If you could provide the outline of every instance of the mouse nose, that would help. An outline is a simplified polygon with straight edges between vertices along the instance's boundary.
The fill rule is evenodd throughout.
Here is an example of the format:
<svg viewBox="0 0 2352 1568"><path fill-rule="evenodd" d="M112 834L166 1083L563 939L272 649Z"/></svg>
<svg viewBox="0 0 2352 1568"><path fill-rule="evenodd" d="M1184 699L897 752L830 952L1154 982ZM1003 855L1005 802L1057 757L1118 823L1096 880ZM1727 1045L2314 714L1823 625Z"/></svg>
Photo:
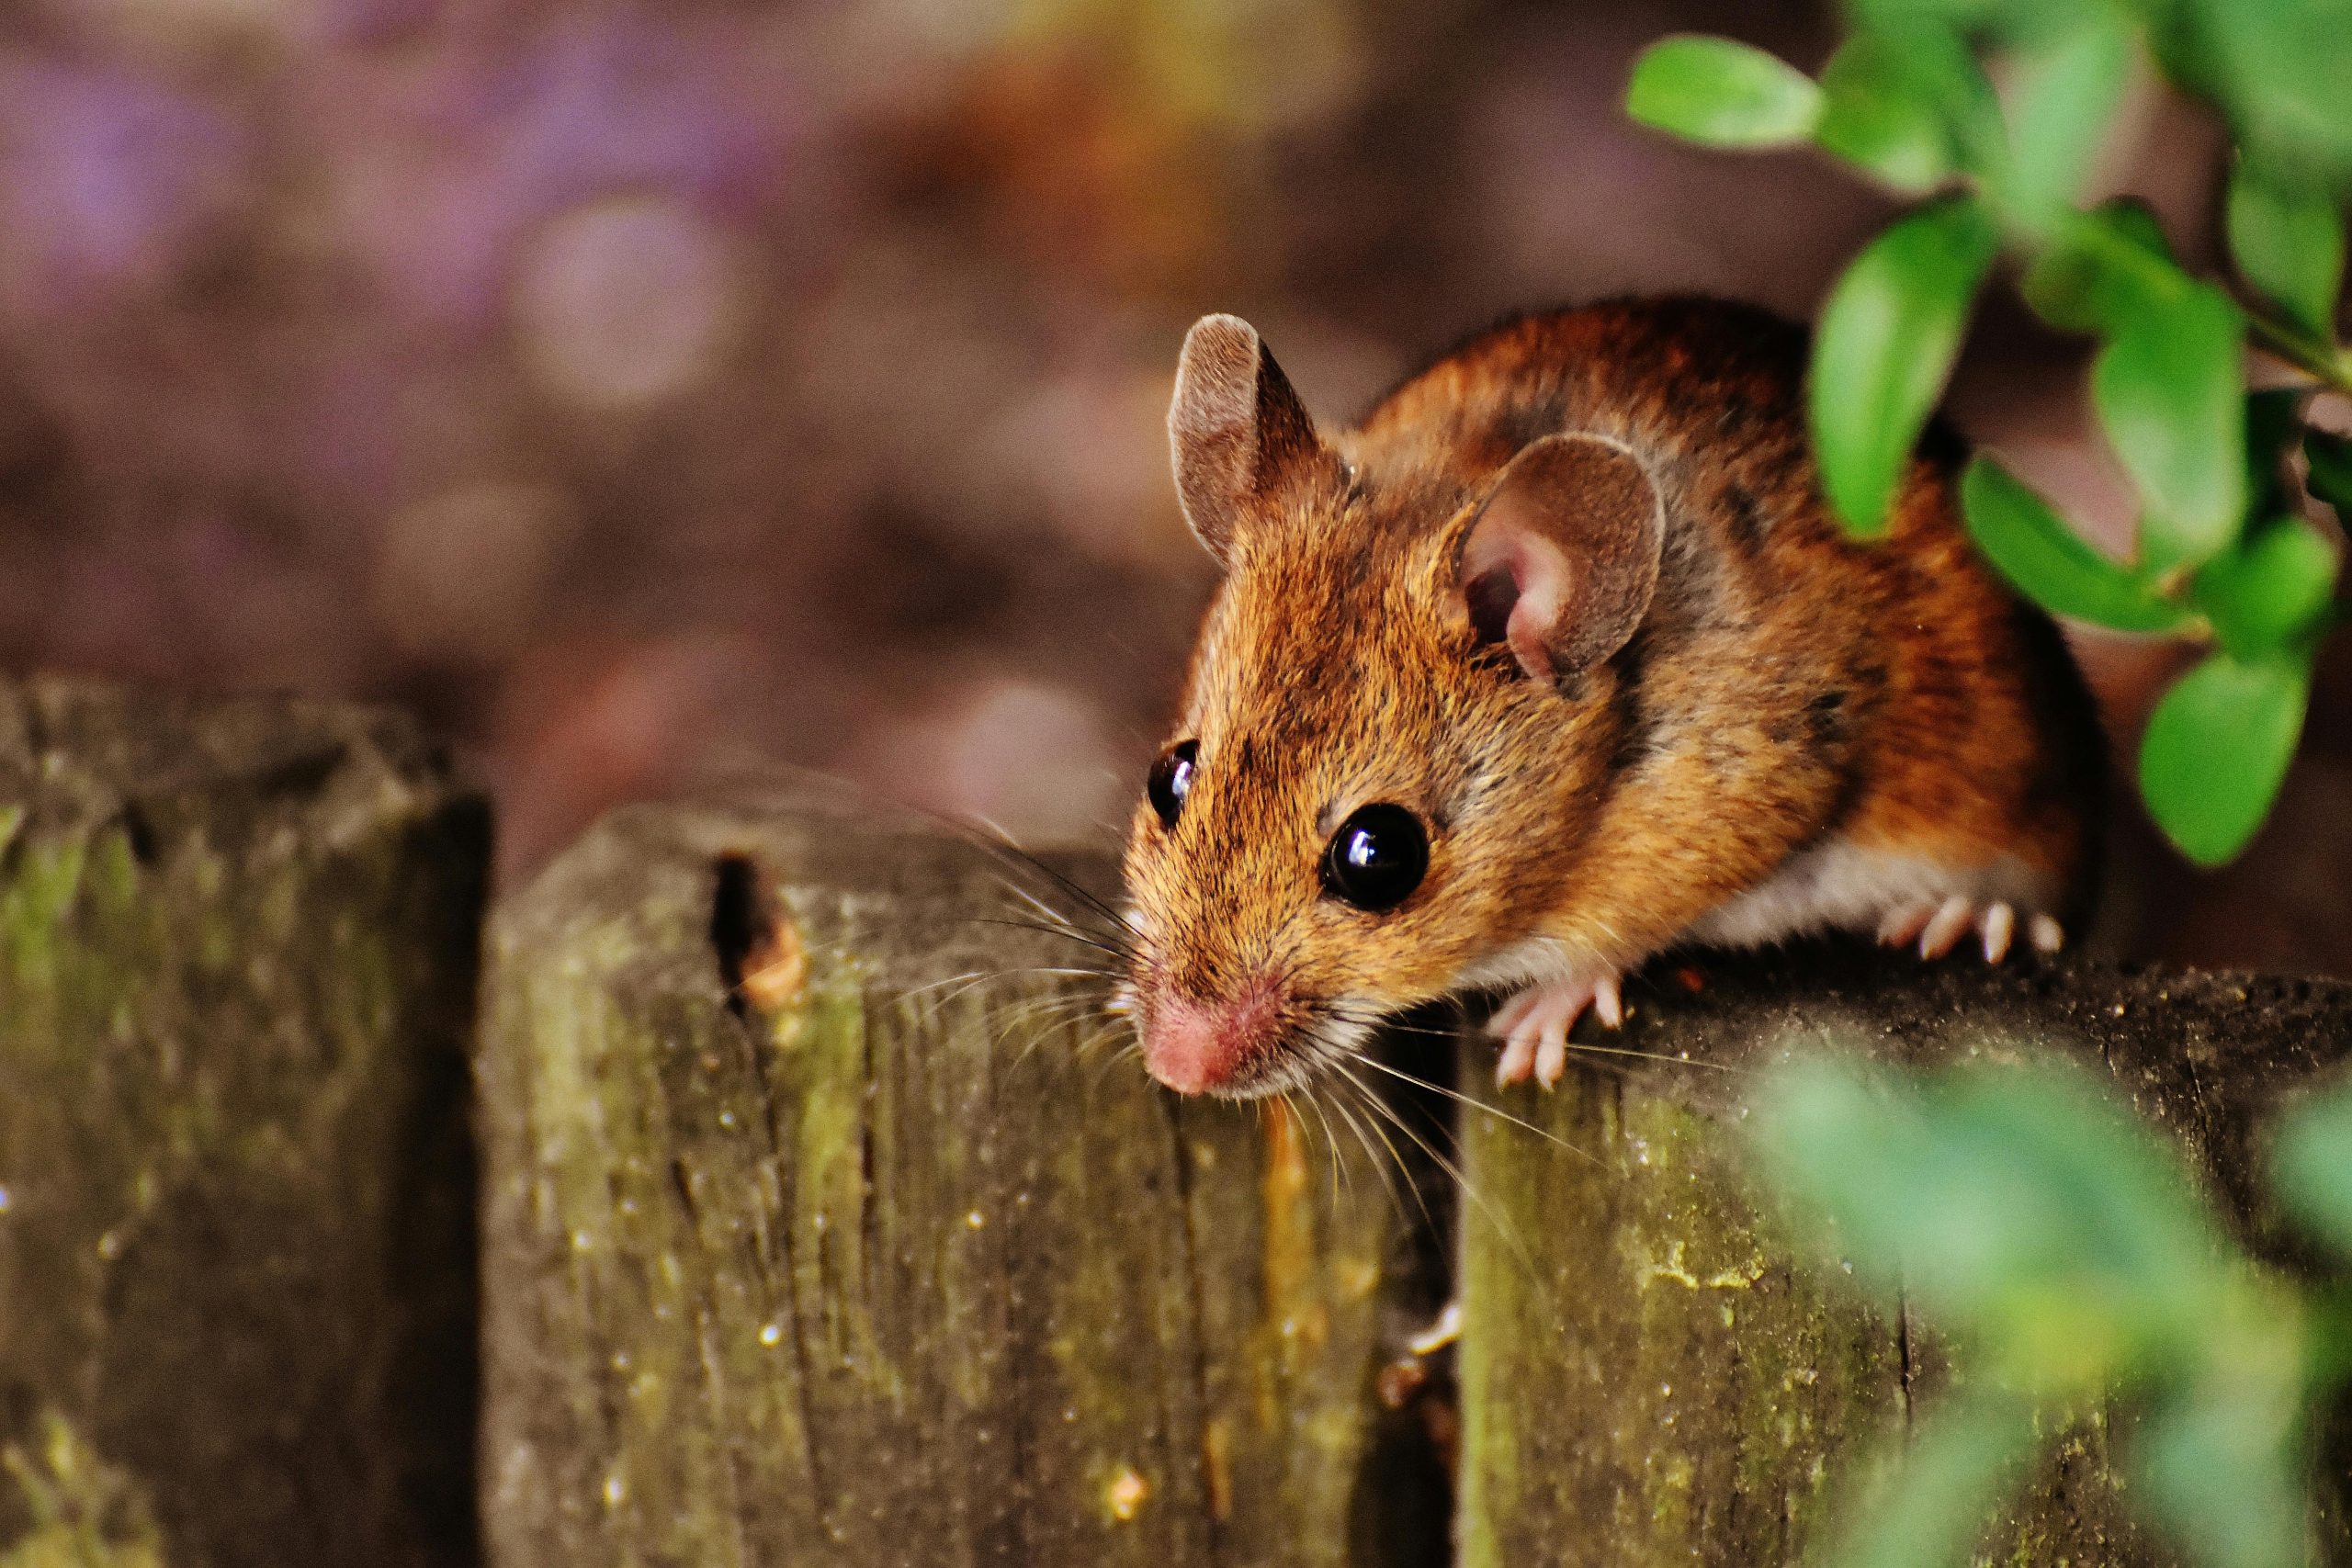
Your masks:
<svg viewBox="0 0 2352 1568"><path fill-rule="evenodd" d="M1158 998L1146 1011L1142 1043L1148 1069L1158 1081L1181 1093L1194 1094L1234 1089L1251 1076L1251 1070L1273 1051L1279 1010L1272 995L1261 990L1239 1001L1201 1001L1173 994Z"/></svg>

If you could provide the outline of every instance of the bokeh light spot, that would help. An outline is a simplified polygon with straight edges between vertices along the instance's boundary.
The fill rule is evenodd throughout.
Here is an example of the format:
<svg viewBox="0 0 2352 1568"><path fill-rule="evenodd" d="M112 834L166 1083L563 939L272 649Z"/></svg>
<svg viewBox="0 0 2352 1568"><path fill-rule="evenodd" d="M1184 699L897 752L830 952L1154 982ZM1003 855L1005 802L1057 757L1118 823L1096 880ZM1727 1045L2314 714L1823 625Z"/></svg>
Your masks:
<svg viewBox="0 0 2352 1568"><path fill-rule="evenodd" d="M635 410L674 396L707 378L733 341L744 317L744 270L730 237L683 201L657 197L613 197L574 209L551 220L526 243L515 283L513 304L524 360L542 388L570 403L603 410Z"/></svg>

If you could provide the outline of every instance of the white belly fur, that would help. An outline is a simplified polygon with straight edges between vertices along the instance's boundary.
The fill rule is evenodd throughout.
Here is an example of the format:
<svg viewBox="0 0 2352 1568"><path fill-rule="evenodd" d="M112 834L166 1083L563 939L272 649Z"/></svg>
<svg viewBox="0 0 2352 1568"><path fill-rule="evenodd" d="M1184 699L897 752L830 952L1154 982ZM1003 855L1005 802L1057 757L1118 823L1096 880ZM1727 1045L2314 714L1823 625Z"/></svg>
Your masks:
<svg viewBox="0 0 2352 1568"><path fill-rule="evenodd" d="M2020 919L2049 909L2054 891L2045 877L2012 856L1974 866L1954 866L1917 855L1864 848L1843 839L1832 839L1793 855L1760 885L1731 898L1697 920L1683 934L1685 940L1709 945L1740 947L1762 945L1786 938L1831 930L1873 932L1888 912L1960 896L1981 907L2000 901L2015 907Z"/></svg>

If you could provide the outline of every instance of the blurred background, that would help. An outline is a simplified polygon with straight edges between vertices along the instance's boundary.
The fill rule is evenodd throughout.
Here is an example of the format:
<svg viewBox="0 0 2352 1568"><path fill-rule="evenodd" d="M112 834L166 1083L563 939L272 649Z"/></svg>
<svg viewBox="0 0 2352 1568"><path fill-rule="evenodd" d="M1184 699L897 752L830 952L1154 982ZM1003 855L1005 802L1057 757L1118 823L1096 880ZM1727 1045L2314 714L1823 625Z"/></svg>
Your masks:
<svg viewBox="0 0 2352 1568"><path fill-rule="evenodd" d="M886 0L792 6L718 0L619 6L565 0L19 0L0 11L0 662L213 688L283 688L403 704L448 736L501 800L503 874L526 874L608 807L761 757L809 765L1045 840L1114 831L1158 745L1211 572L1176 511L1161 423L1182 331L1204 310L1238 310L1263 331L1319 419L1346 420L1430 352L1505 311L1634 290L1710 289L1804 316L1890 204L1814 159L1707 154L1639 130L1618 107L1632 55L1665 31L1725 31L1816 69L1834 39L1828 7L1808 4L1512 4L1493 0ZM2200 878L2159 847L2121 795L2110 949L2199 962L2351 971L2352 716L2342 671L2324 673L2310 744L2274 822L2238 868ZM1958 421L2113 545L2128 537L2127 492L2084 414L2081 343L2052 336L1995 293L1951 394ZM2220 139L2196 113L2143 83L2103 180L2148 197L2192 266L2213 266ZM2126 749L2170 653L2113 637L2077 642Z"/></svg>

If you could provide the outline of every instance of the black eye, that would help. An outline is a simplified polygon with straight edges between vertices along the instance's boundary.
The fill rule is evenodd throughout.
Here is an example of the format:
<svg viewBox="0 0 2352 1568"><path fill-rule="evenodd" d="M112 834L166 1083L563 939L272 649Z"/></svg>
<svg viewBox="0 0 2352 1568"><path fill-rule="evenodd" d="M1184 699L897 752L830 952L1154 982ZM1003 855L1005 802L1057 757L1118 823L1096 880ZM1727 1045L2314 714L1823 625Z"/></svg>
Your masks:
<svg viewBox="0 0 2352 1568"><path fill-rule="evenodd" d="M1377 911L1393 908L1408 897L1421 882L1430 862L1427 834L1419 818L1402 807L1383 803L1361 807L1343 822L1328 847L1322 867L1322 881L1328 893L1363 910Z"/></svg>
<svg viewBox="0 0 2352 1568"><path fill-rule="evenodd" d="M1198 747L1197 741L1188 739L1171 746L1154 761L1148 777L1146 795L1163 826L1173 827L1192 784Z"/></svg>

